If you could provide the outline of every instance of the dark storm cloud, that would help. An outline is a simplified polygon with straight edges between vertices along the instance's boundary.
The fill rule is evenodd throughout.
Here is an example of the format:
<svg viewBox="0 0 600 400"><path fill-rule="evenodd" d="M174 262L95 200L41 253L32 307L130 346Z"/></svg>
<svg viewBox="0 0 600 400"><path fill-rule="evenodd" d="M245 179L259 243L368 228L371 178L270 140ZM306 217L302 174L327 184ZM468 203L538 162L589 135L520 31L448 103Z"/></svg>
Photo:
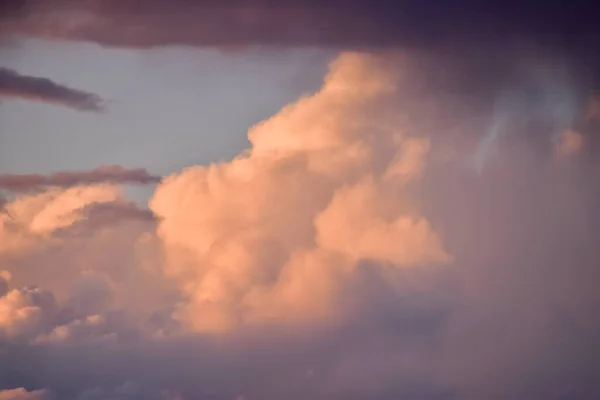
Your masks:
<svg viewBox="0 0 600 400"><path fill-rule="evenodd" d="M98 95L71 88L55 82L46 78L22 75L15 71L7 68L0 67L0 97L9 97L44 102L66 106L77 110L97 112L104 110L104 101Z"/></svg>
<svg viewBox="0 0 600 400"><path fill-rule="evenodd" d="M78 171L58 172L50 175L30 174L8 174L0 175L0 189L3 189L15 192L24 192L37 190L47 187L59 187L66 188L80 185L99 184L103 183L114 184L131 184L144 185L155 184L161 181L161 176L152 175L142 168L131 169L127 169L120 166L104 166L88 171Z"/></svg>
<svg viewBox="0 0 600 400"><path fill-rule="evenodd" d="M287 46L372 47L423 45L459 40L470 41L500 40L521 36L529 36L543 40L573 43L598 33L597 23L593 15L594 7L588 2L576 0L563 4L548 5L535 1L508 1L490 0L483 2L474 2L455 0L440 2L429 0L417 2L401 2L385 0L366 1L301 1L239 0L227 2L180 0L173 1L159 0L140 1L128 0L103 0L48 2L36 0L21 0L5 11L4 28L5 32L44 37L91 41L106 45L117 46L147 47L165 45L232 46L263 45Z"/></svg>
<svg viewBox="0 0 600 400"><path fill-rule="evenodd" d="M212 1L168 0L102 0L47 2L36 0L22 0L16 2L0 21L0 33L8 37L29 37L92 42L105 46L147 48L174 45L221 48L225 49L255 47L271 49L285 49L301 47L315 47L336 50L353 50L374 51L386 49L454 54L466 61L471 58L491 59L478 75L490 77L496 71L508 68L507 61L514 56L515 47L523 44L536 46L570 61L582 73L590 76L589 88L600 89L599 58L600 26L593 3L584 0L547 4L535 0L517 1L490 0L478 2L465 0L404 2L389 0L361 1L357 0L339 1L294 0L282 1L256 0L237 0L224 3Z"/></svg>

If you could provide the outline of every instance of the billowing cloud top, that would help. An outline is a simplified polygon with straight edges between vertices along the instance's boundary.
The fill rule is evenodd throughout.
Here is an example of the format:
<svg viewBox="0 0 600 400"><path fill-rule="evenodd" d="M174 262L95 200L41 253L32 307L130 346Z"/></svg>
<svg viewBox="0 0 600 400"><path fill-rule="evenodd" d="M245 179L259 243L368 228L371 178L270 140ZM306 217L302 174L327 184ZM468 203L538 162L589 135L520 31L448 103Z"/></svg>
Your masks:
<svg viewBox="0 0 600 400"><path fill-rule="evenodd" d="M597 127L589 116L590 98L552 57L513 58L510 71L502 75L502 86L524 90L497 91L493 80L480 78L482 59L457 64L455 58L406 51L389 53L343 53L333 62L320 90L299 99L249 130L250 148L229 162L190 167L160 180L146 211L127 201L118 184L133 181L156 182L140 172L131 176L118 169L4 181L6 188L21 192L4 205L13 218L0 218L0 343L0 387L4 395L37 396L44 389L61 399L145 398L236 399L526 399L597 398L600 390L597 380L599 323L597 317L600 255L595 240L599 233L597 161L585 156ZM474 167L473 154L479 154L483 135L491 145L481 172Z"/></svg>

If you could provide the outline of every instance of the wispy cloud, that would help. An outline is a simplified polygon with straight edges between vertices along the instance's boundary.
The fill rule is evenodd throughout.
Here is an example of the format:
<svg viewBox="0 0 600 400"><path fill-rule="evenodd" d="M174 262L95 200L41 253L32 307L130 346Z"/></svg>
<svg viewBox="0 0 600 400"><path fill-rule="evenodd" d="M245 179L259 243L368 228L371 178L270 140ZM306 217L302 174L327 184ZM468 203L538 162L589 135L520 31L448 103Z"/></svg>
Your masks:
<svg viewBox="0 0 600 400"><path fill-rule="evenodd" d="M46 78L23 75L14 70L6 68L0 67L0 97L6 97L45 102L65 106L82 111L99 112L105 110L105 102L101 97L96 94L74 89Z"/></svg>
<svg viewBox="0 0 600 400"><path fill-rule="evenodd" d="M53 231L53 236L66 238L71 237L82 237L92 234L99 229L106 226L111 226L126 221L157 222L158 218L150 209L142 208L133 202L123 201L111 201L109 202L97 202L88 204L73 212L77 215L77 219L70 225Z"/></svg>
<svg viewBox="0 0 600 400"><path fill-rule="evenodd" d="M120 166L104 166L88 171L78 171L58 172L50 175L32 174L6 174L0 175L0 189L3 189L15 192L23 192L39 190L48 187L59 187L66 188L81 185L87 185L103 183L118 184L131 184L140 185L155 184L160 182L162 178L159 176L153 175L143 168L127 169Z"/></svg>

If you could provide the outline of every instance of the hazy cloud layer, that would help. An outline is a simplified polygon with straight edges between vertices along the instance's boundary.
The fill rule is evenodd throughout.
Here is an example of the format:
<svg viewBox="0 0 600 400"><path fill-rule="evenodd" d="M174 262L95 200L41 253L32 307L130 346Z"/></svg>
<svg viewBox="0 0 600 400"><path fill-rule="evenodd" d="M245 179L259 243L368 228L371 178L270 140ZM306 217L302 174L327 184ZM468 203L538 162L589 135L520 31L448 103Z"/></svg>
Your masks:
<svg viewBox="0 0 600 400"><path fill-rule="evenodd" d="M161 181L161 176L152 175L142 168L130 169L115 165L111 166L104 166L88 171L59 172L48 175L30 174L6 174L0 175L0 189L15 192L24 192L40 190L44 188L53 187L57 187L66 188L81 185L91 185L104 183L115 184L136 184L140 185L155 184Z"/></svg>
<svg viewBox="0 0 600 400"><path fill-rule="evenodd" d="M40 390L28 391L23 388L14 388L0 391L0 400L47 400L52 399L50 392L44 390Z"/></svg>
<svg viewBox="0 0 600 400"><path fill-rule="evenodd" d="M105 104L104 100L98 95L71 88L46 78L35 77L26 75L21 75L16 71L6 68L0 67L0 97L10 97L50 103L69 107L77 110L97 112L104 110Z"/></svg>
<svg viewBox="0 0 600 400"><path fill-rule="evenodd" d="M97 387L84 390L76 395L60 398L66 400L129 400L133 399L158 400L181 400L181 397L175 392L166 390L162 391L149 391L140 389L133 382L127 381L116 387L111 388ZM28 391L23 388L17 388L0 391L0 400L57 400L56 395L48 390L38 390Z"/></svg>
<svg viewBox="0 0 600 400"><path fill-rule="evenodd" d="M546 53L533 52L511 60L509 73L484 68L486 61L405 52L389 54L343 53L333 62L320 90L305 96L249 130L250 148L229 162L189 167L160 181L150 203L150 211L133 208L113 180L76 180L79 186L57 185L35 192L26 192L4 205L14 218L0 218L0 322L0 389L48 390L60 399L109 398L253 399L541 399L593 399L600 396L596 373L600 367L597 281L600 259L595 239L600 235L598 161L588 153L598 129L586 114L592 99L578 84L578 75ZM481 151L482 138L492 138L481 170L474 161ZM498 92L495 75L510 92ZM556 104L568 104L568 116ZM88 234L64 234L81 228Z"/></svg>

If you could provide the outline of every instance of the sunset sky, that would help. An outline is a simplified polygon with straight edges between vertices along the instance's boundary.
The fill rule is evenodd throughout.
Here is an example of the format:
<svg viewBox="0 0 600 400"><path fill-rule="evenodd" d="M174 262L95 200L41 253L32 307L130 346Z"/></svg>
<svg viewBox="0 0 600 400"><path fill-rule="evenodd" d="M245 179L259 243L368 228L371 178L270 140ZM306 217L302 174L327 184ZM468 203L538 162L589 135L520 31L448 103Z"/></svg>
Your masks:
<svg viewBox="0 0 600 400"><path fill-rule="evenodd" d="M600 399L600 317L600 253L596 241L600 234L600 140L600 33L592 9L576 0L567 7L544 7L534 1L438 2L363 2L235 0L225 6L203 1L123 0L60 1L20 0L0 7L0 400L276 400L463 400Z"/></svg>

